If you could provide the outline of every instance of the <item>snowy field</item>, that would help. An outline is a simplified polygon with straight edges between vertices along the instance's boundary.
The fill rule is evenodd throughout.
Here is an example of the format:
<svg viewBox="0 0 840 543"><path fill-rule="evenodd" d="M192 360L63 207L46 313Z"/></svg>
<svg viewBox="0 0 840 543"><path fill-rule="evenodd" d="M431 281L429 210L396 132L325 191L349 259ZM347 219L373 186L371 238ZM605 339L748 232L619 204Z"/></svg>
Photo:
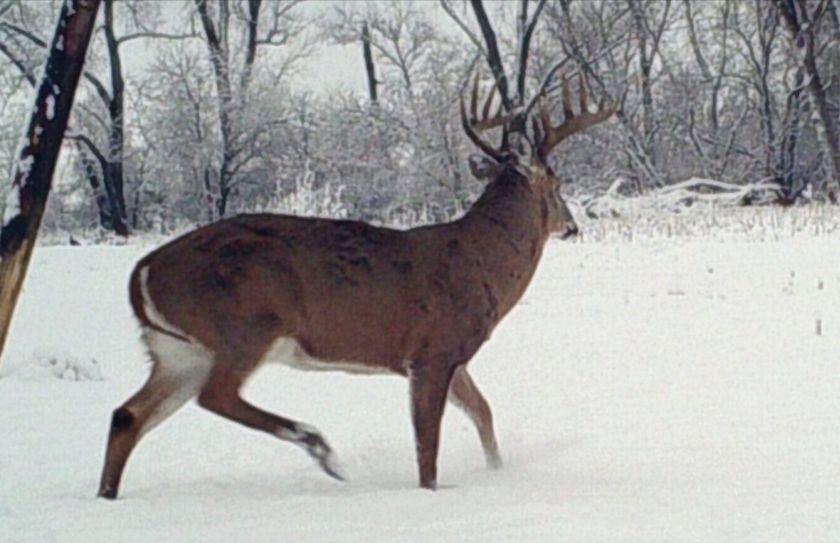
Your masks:
<svg viewBox="0 0 840 543"><path fill-rule="evenodd" d="M745 210L689 217L587 223L578 242L550 241L537 276L523 299L473 361L470 370L493 406L505 467L497 472L485 469L477 436L465 416L451 407L446 411L439 467L441 491L418 490L406 385L400 378L301 373L277 365L262 369L245 392L258 405L318 426L334 446L350 480L344 484L328 479L300 449L225 421L190 404L143 440L126 469L120 501L95 499L111 410L142 384L148 371L126 297L126 279L134 261L152 245L38 248L0 371L0 542L305 541L840 542L840 219L836 210Z"/></svg>

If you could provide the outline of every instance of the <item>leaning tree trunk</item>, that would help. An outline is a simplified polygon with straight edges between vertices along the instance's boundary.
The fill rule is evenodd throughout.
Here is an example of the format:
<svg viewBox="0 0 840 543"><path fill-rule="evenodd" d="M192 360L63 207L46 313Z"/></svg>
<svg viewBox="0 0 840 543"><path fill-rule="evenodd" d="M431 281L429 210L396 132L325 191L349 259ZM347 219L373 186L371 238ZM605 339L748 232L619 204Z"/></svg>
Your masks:
<svg viewBox="0 0 840 543"><path fill-rule="evenodd" d="M0 355L3 349L14 309L30 259L46 204L60 148L68 121L100 0L68 0L63 3L44 72L38 88L34 107L18 159L8 203L0 235Z"/></svg>

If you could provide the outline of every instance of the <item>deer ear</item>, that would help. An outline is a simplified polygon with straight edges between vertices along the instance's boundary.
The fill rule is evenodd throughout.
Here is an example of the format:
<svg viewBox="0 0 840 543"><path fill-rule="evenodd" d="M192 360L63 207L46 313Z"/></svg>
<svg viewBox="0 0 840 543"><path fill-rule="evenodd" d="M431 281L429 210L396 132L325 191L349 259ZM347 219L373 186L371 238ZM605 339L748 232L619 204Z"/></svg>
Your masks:
<svg viewBox="0 0 840 543"><path fill-rule="evenodd" d="M472 174L476 179L484 181L489 181L495 178L501 171L503 166L492 159L482 155L475 154L471 154L468 159L469 167Z"/></svg>

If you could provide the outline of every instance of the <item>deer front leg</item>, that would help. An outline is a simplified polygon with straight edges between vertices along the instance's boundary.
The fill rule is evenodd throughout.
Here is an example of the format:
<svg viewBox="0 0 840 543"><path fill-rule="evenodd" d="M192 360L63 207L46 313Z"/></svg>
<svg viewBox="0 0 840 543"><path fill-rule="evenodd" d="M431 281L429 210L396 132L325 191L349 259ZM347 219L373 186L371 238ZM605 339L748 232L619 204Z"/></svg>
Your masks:
<svg viewBox="0 0 840 543"><path fill-rule="evenodd" d="M478 432L485 455L488 467L495 469L503 466L494 431L492 414L489 405L475 384L464 365L457 368L454 373L449 390L449 400L464 411L474 423Z"/></svg>
<svg viewBox="0 0 840 543"><path fill-rule="evenodd" d="M450 381L452 376L452 370L442 364L429 364L419 361L411 366L409 373L412 419L414 428L416 449L421 487L433 490L437 489L437 469L436 462L438 454L440 427Z"/></svg>

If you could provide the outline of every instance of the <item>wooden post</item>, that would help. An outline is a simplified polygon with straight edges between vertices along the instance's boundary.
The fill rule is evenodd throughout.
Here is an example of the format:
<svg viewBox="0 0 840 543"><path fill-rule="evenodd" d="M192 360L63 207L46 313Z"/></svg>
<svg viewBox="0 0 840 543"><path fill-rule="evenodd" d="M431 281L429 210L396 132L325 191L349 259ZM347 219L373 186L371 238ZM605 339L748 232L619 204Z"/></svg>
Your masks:
<svg viewBox="0 0 840 543"><path fill-rule="evenodd" d="M2 354L14 310L28 266L46 204L60 148L71 110L75 93L93 28L100 0L66 0L63 4L36 96L35 103L22 144L0 232L0 356Z"/></svg>

